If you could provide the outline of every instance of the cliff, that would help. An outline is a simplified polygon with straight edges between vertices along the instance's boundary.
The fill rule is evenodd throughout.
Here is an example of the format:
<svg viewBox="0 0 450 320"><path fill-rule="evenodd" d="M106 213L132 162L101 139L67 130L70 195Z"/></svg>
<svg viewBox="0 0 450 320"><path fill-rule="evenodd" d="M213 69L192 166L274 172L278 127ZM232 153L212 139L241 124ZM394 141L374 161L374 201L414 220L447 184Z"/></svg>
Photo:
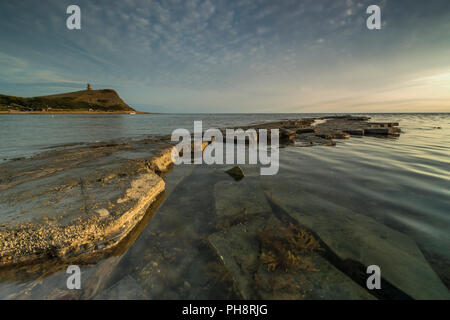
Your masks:
<svg viewBox="0 0 450 320"><path fill-rule="evenodd" d="M0 95L0 111L34 112L45 111L53 111L74 112L78 111L87 112L123 112L130 113L136 111L126 104L114 90L108 89L102 90L88 90L45 96L27 98L4 95Z"/></svg>

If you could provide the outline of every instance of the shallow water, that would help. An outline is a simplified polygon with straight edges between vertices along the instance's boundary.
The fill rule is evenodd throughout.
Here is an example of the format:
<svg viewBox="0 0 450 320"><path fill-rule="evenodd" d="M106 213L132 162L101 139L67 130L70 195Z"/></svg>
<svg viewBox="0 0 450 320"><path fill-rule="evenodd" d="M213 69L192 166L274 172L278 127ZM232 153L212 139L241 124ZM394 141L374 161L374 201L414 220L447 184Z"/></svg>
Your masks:
<svg viewBox="0 0 450 320"><path fill-rule="evenodd" d="M409 248L402 246L393 239L403 239L413 253L415 247L447 287L450 282L450 114L434 114L388 115L374 115L372 121L399 121L403 132L398 139L367 137L338 141L336 147L287 147L280 150L280 172L275 176L261 177L257 166L242 165L247 177L240 182L235 182L223 171L231 166L188 165L177 167L166 177L167 189L164 201L127 252L113 259L114 269L108 269L108 279L96 296L102 298L119 297L113 294L115 288L120 288L120 298L143 298L162 299L166 298L221 299L241 297L231 287L229 279L217 270L218 256L205 243L210 235L217 232L218 199L231 199L229 211L235 206L248 209L259 204L260 195L249 197L258 187L285 212L315 231L331 247L339 248L347 244L338 242L368 223L378 225L380 242L392 247L392 251L384 250L382 259L395 261L394 250L400 248L409 254ZM71 138L35 142L29 150L36 150L49 144L128 137L137 137L143 134L169 133L172 127L192 127L192 121L200 119L193 115L175 117L172 122L164 122L168 115L149 116L119 116L127 129L102 133L96 129L88 129L76 137L67 130L51 128L55 130L66 131ZM205 117L204 127L211 126L221 127L246 123L301 117L301 115L265 115L245 116L215 115ZM425 279L420 270L411 266L407 279L397 281L406 288ZM370 254L372 242L352 242L350 251L355 251L363 259ZM1 144L1 150L11 155L23 156L27 140L21 137L22 145L5 147ZM313 290L309 298L341 298L336 288L330 287L325 295ZM227 185L248 196L250 200L235 198L225 188L217 193L217 186ZM146 118L152 116L153 126L132 129L129 123L144 123ZM24 286L23 282L17 280L15 285L10 283L1 286L3 292L11 290L11 286ZM102 122L117 121L116 116L103 117ZM323 221L337 224L323 231ZM431 284L429 294L424 297L432 297L433 288ZM81 123L83 118L75 117L75 123ZM393 268L390 272L395 276L397 271Z"/></svg>
<svg viewBox="0 0 450 320"><path fill-rule="evenodd" d="M0 114L0 161L27 156L43 151L48 147L74 143L93 142L125 138L141 138L146 135L162 134L166 135L171 134L174 129L185 128L192 131L194 121L202 120L204 128L217 127L231 127L277 120L293 117L304 117L308 114L297 115L289 114L162 114L116 115L95 115L57 114L53 115L37 114L32 115L28 114Z"/></svg>

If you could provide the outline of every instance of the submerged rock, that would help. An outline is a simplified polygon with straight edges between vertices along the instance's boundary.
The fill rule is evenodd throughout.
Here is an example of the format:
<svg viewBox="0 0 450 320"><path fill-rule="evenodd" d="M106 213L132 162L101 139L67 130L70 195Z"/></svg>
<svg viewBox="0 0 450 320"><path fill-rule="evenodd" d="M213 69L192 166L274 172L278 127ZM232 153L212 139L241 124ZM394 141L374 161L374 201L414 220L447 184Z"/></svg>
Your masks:
<svg viewBox="0 0 450 320"><path fill-rule="evenodd" d="M214 189L215 210L217 215L217 227L221 230L226 229L233 225L247 221L256 215L271 212L271 208L261 188L255 182L255 180L246 179L246 180L238 184L228 181L221 181L215 184Z"/></svg>
<svg viewBox="0 0 450 320"><path fill-rule="evenodd" d="M280 230L283 238L284 230L283 223L271 214L262 214L244 224L235 225L225 232L218 232L211 235L208 240L212 248L216 251L224 266L231 274L236 287L244 299L287 299L291 300L308 299L373 299L375 298L333 266L315 251L300 253L293 253L286 248L280 257L272 256L275 247L264 247L263 239L270 230ZM287 270L280 263L292 264L292 268ZM282 241L291 241L287 239L281 238Z"/></svg>
<svg viewBox="0 0 450 320"><path fill-rule="evenodd" d="M371 299L375 298L368 293L320 255L322 249L314 237L303 228L289 224L275 215L269 202L258 182L248 180L239 185L224 181L216 183L214 190L215 204L215 209L218 219L217 231L208 237L208 241L233 281L242 298L247 299Z"/></svg>
<svg viewBox="0 0 450 320"><path fill-rule="evenodd" d="M103 292L99 295L95 297L95 300L144 300L149 298L146 293L143 289L137 282L134 278L129 275L124 278Z"/></svg>
<svg viewBox="0 0 450 320"><path fill-rule="evenodd" d="M276 182L272 180L270 184L264 186L268 197L300 224L304 225L313 230L328 246L333 252L343 260L356 261L364 266L375 265L380 266L382 277L404 293L415 299L449 299L450 295L447 289L431 267L414 241L404 234L388 227L371 218L325 200L307 192L297 193L292 191L299 188L296 181L288 181L284 180Z"/></svg>
<svg viewBox="0 0 450 320"><path fill-rule="evenodd" d="M166 187L160 175L171 166L170 146L165 139L147 139L128 143L102 143L50 152L0 165L0 224L0 248L3 265L15 265L41 259L55 265L55 258L78 262L80 256L88 256L114 248L116 252L118 242L131 234L130 230L139 222L149 205ZM318 253L302 256L281 255L287 260L273 269L270 259L274 258L267 246L261 251L261 236L269 226L282 231L287 230L287 223L274 213L267 197L272 198L269 185L267 196L253 179L260 177L251 175L239 184L229 181L218 182L215 187L205 184L210 193L203 199L193 198L188 201L185 196L192 188L181 190L174 205L161 210L160 220L152 221L152 236L146 237L137 245L147 249L150 242L153 246L143 262L144 268L131 278L125 278L111 287L111 274L125 265L120 254L99 262L94 259L88 261L96 264L96 272L84 281L82 300L96 297L118 297L120 291L135 287L135 279L149 298L195 297L208 297L204 292L209 279L197 280L185 276L201 269L204 253L199 251L199 235L214 248L223 268L240 290L242 297L299 299L316 298L369 299L373 297ZM312 119L297 121L286 121L255 126L270 129L281 129L287 144L293 138L306 145L335 145L334 141L321 138L315 134L334 134L347 128L362 130L368 125L363 121L342 117L330 120L311 129ZM362 257L354 258L351 244L358 241L358 237L351 237L333 247L340 256L366 262ZM334 241L335 235L328 235L324 220L329 218L318 214L307 226L313 230L318 229L326 241ZM291 261L295 267L299 257L311 263L313 269L287 273L282 270ZM238 165L226 172L238 182L246 175ZM287 210L299 223L304 221L298 217L308 206ZM218 217L207 210L200 215L206 201L210 202ZM131 249L133 260L141 261L141 251ZM330 220L331 225L347 222L346 216ZM55 292L51 297L66 297L65 293ZM192 179L193 185L203 183L203 179ZM435 286L428 274L425 279ZM276 190L273 199L281 197ZM167 268L170 272L158 272ZM293 190L282 190L287 194Z"/></svg>
<svg viewBox="0 0 450 320"><path fill-rule="evenodd" d="M239 166L236 166L226 171L231 177L237 181L238 181L242 180L245 176L244 172L243 171Z"/></svg>

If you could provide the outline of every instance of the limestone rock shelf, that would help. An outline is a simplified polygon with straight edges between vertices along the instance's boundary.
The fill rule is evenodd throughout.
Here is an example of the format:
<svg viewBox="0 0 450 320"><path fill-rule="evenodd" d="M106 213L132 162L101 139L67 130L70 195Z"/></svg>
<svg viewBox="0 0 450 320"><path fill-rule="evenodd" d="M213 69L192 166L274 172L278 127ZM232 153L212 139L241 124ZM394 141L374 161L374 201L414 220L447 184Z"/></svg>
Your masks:
<svg viewBox="0 0 450 320"><path fill-rule="evenodd" d="M164 190L166 184L159 175L172 164L171 153L173 147L168 136L158 138L124 142L114 142L68 146L39 154L31 158L8 162L0 165L0 266L11 266L55 257L61 259L70 259L86 254L93 254L113 248L127 235L142 218L148 208ZM368 123L365 117L359 118L340 116L326 119L313 118L282 121L244 127L243 129L280 129L280 143L312 146L313 145L335 145L333 139L346 139L350 137L349 133L357 131L367 134L399 134L398 123ZM209 144L203 141L203 149Z"/></svg>
<svg viewBox="0 0 450 320"><path fill-rule="evenodd" d="M164 173L171 165L170 153L172 146L167 137L127 142L115 142L66 147L38 155L33 158L4 163L0 167L1 254L2 266L14 266L15 273L21 273L17 265L56 258L64 262L72 261L116 248L120 242L128 241L126 250L95 263L90 270L85 264L83 289L76 293L57 288L66 280L64 271L29 282L7 298L86 299L209 299L369 299L382 298L365 289L341 263L351 261L363 266L380 263L384 278L396 289L392 298L399 292L408 297L420 299L425 298L448 299L448 292L411 238L372 219L327 201L319 201L314 194L300 192L303 182L282 174L272 177L260 177L258 167L241 165L246 177L237 182L227 175L223 166L184 166L164 178ZM367 117L341 117L293 120L250 126L246 128L284 129L283 144L292 146L333 145L335 139L367 134L366 130L398 130L396 124L369 124ZM147 226L139 227L149 206L161 204L160 196L166 187L163 178L177 180L166 193L170 195ZM307 245L318 242L319 246Z"/></svg>
<svg viewBox="0 0 450 320"><path fill-rule="evenodd" d="M140 142L96 144L47 152L28 159L4 163L0 168L0 224L0 266L21 264L50 258L69 259L88 253L93 254L112 248L126 236L142 218L148 208L164 190L165 182L154 170L164 171L171 162L170 153L172 146L161 140L144 140Z"/></svg>

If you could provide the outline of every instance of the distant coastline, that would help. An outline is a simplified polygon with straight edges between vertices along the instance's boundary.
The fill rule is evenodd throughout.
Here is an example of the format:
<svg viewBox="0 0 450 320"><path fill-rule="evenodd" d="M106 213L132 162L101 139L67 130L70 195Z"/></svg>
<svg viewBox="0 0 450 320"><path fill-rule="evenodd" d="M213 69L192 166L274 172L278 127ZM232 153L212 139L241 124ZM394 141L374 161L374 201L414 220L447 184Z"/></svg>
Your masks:
<svg viewBox="0 0 450 320"><path fill-rule="evenodd" d="M92 86L88 84L87 90L44 96L28 98L4 95L0 94L0 114L137 114L141 114L146 112L139 112L127 105L113 89L92 90Z"/></svg>
<svg viewBox="0 0 450 320"><path fill-rule="evenodd" d="M0 111L0 114L17 115L24 114L22 115L29 114L50 114L48 115L55 114L85 114L97 115L120 114L150 114L149 112L135 111L96 111L76 110L68 111L64 110L40 111L18 111L13 110L9 111Z"/></svg>

